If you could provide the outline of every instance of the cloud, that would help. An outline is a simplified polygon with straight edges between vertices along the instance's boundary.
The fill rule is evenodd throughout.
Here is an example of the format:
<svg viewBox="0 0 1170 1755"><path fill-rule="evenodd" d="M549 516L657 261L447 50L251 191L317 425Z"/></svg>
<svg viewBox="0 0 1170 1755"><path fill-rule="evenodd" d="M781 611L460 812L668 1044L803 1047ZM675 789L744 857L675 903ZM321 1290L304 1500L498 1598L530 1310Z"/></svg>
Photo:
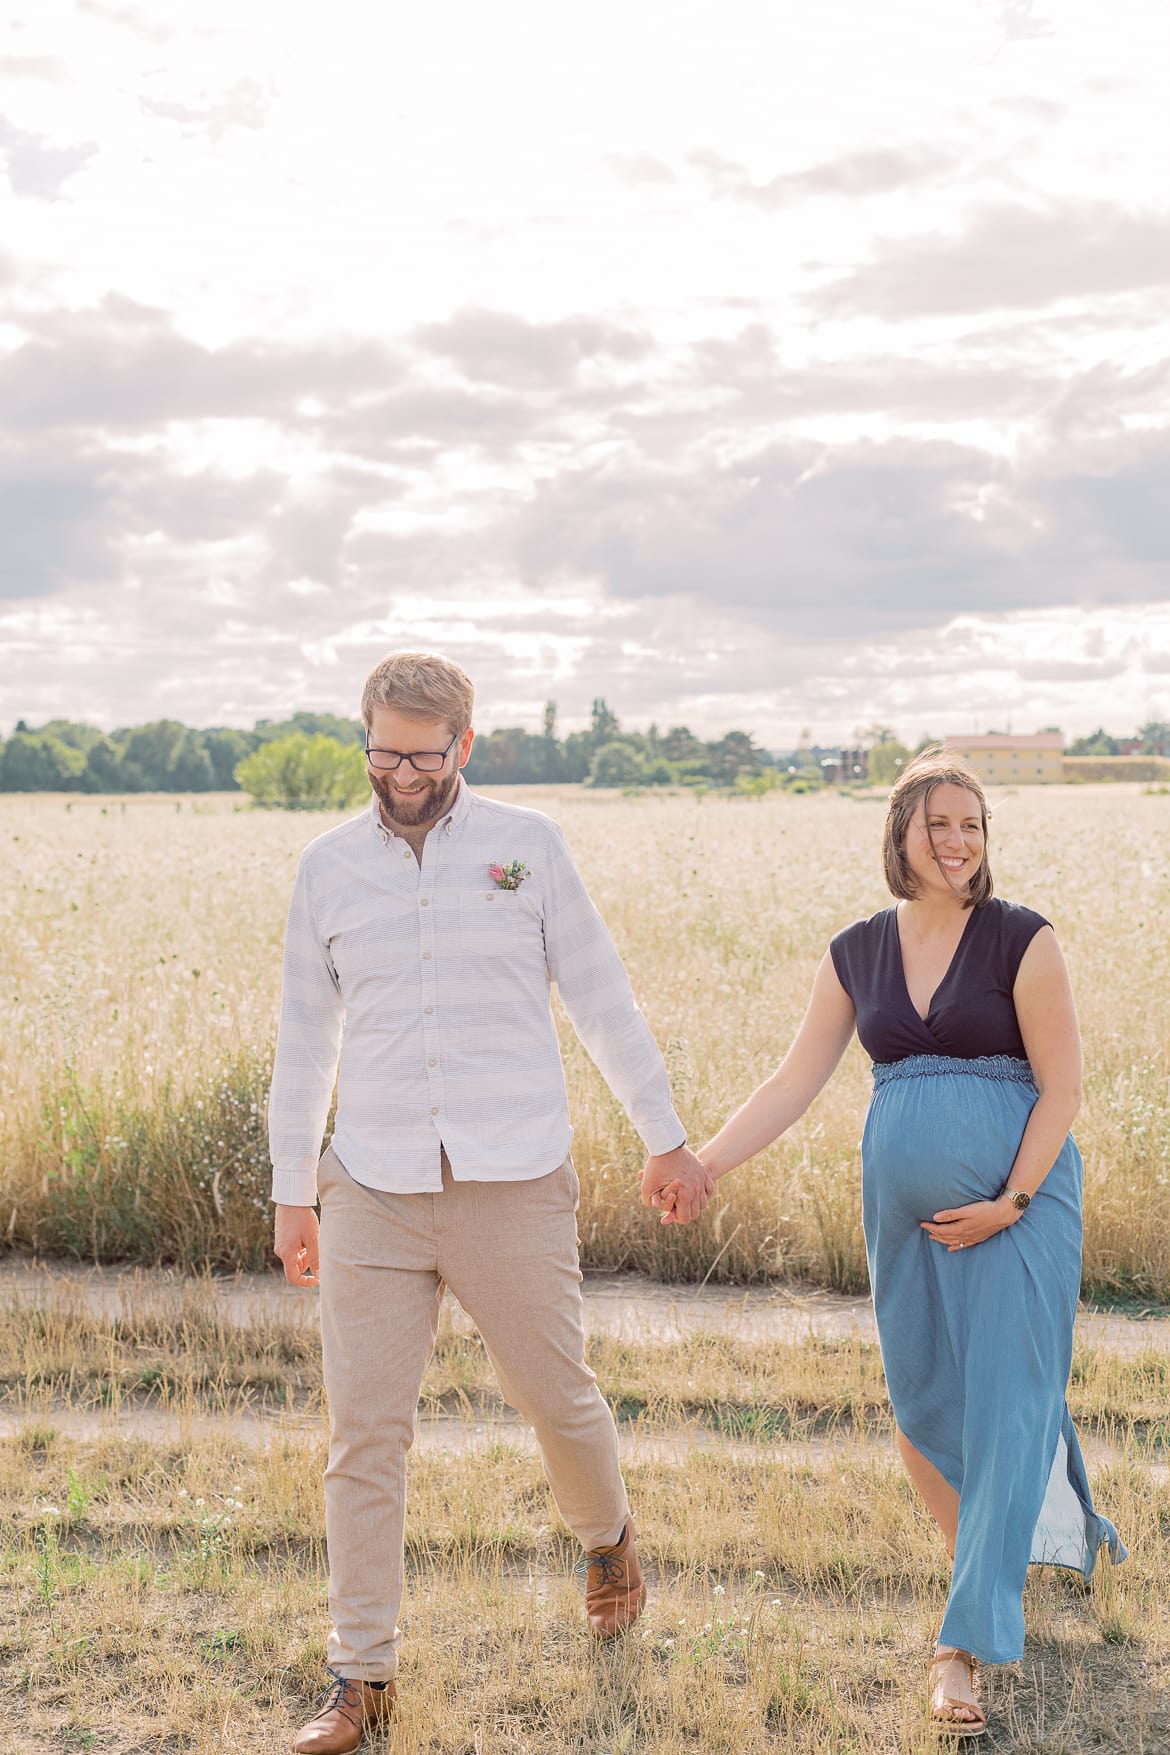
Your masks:
<svg viewBox="0 0 1170 1755"><path fill-rule="evenodd" d="M879 243L874 261L828 283L814 295L817 307L827 314L876 316L895 321L922 316L1017 308L1042 308L1064 300L1107 297L1129 292L1141 292L1170 284L1170 215L1161 212L1135 213L1102 202L1078 201L1043 208L1008 205L986 207L976 213L964 231L951 238L923 235Z"/></svg>
<svg viewBox="0 0 1170 1755"><path fill-rule="evenodd" d="M181 335L163 312L111 294L96 310L50 312L21 319L30 338L0 359L0 401L8 428L86 427L117 431L148 428L160 422L206 418L276 418L296 423L299 404L308 398L333 399L369 394L399 377L402 370L391 351L377 341L335 342L316 346L275 343L252 337L212 350Z"/></svg>
<svg viewBox="0 0 1170 1755"><path fill-rule="evenodd" d="M128 4L117 5L114 0L77 0L79 9L107 23L120 27L145 40L159 44L172 41L176 33L173 26L160 22L153 8Z"/></svg>
<svg viewBox="0 0 1170 1755"><path fill-rule="evenodd" d="M66 146L57 146L44 137L19 128L4 117L0 117L0 151L4 155L9 179L14 195L49 201L58 200L65 184L99 151L96 142L87 142Z"/></svg>
<svg viewBox="0 0 1170 1755"><path fill-rule="evenodd" d="M717 468L709 461L673 471L611 464L570 472L539 488L517 520L509 538L521 576L533 581L579 574L598 576L613 598L631 600L673 594L745 611L777 635L855 642L872 636L937 627L962 611L985 615L1028 607L1164 601L1170 598L1170 513L1158 487L1170 462L1170 436L1134 434L1122 455L1106 448L1081 465L1044 450L1017 465L970 446L934 441L822 445L781 443Z"/></svg>
<svg viewBox="0 0 1170 1755"><path fill-rule="evenodd" d="M105 473L105 459L95 455L81 455L61 460L50 447L38 452L23 446L0 449L0 601L38 597L60 590L71 582L112 578L117 568L111 533L113 520L112 491Z"/></svg>
<svg viewBox="0 0 1170 1755"><path fill-rule="evenodd" d="M553 322L537 323L507 312L466 307L447 321L420 326L413 334L416 341L431 352L448 360L470 379L546 389L572 382L583 362L599 359L631 360L644 356L652 346L649 336L612 323L585 317L570 317Z"/></svg>
<svg viewBox="0 0 1170 1755"><path fill-rule="evenodd" d="M216 142L232 127L254 130L263 129L273 100L270 90L254 79L239 80L230 87L216 94L201 93L192 100L142 98L139 103L145 113L178 124L186 135L193 137L204 136Z"/></svg>
<svg viewBox="0 0 1170 1755"><path fill-rule="evenodd" d="M11 79L21 78L53 83L60 82L66 75L67 65L63 59L47 55L0 55L0 77Z"/></svg>
<svg viewBox="0 0 1170 1755"><path fill-rule="evenodd" d="M714 194L749 202L769 212L812 198L834 196L854 199L889 193L929 182L937 182L954 173L955 154L936 146L909 148L868 148L819 162L797 171L782 173L758 183L743 166L716 153L700 149L689 156L689 162L706 175Z"/></svg>
<svg viewBox="0 0 1170 1755"><path fill-rule="evenodd" d="M678 179L676 173L666 161L650 153L617 153L608 155L606 162L617 179L625 184L636 187L674 185Z"/></svg>

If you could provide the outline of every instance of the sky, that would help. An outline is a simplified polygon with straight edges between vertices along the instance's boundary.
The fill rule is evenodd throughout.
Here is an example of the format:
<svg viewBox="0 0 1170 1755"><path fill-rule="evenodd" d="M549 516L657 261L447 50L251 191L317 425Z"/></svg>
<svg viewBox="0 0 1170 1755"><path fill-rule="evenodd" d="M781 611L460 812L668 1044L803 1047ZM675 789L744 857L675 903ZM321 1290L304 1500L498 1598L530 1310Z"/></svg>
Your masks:
<svg viewBox="0 0 1170 1755"><path fill-rule="evenodd" d="M424 6L219 0L163 8L137 0L14 0L0 23L0 733L62 715L113 728L159 717L244 726L301 708L353 714L366 671L391 649L441 650L477 683L478 725L538 725L549 698L572 730L601 694L625 725L749 730L765 746L837 742L881 724L903 736L1058 726L1068 737L1170 717L1170 112L1170 9L1157 0L1024 0L718 0L431 0Z"/></svg>

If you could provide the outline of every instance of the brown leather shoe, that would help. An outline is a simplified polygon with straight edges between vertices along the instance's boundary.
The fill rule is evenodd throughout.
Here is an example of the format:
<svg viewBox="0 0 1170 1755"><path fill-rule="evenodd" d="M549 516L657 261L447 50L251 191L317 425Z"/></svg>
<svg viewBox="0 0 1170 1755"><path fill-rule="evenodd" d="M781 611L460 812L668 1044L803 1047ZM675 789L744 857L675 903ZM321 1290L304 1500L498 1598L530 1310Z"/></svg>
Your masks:
<svg viewBox="0 0 1170 1755"><path fill-rule="evenodd" d="M646 1588L635 1545L633 1519L629 1518L617 1546L588 1552L580 1564L586 1575L585 1601L590 1631L598 1639L610 1639L622 1632L638 1618L646 1599Z"/></svg>
<svg viewBox="0 0 1170 1755"><path fill-rule="evenodd" d="M328 1668L332 1681L323 1692L317 1714L297 1734L292 1744L294 1755L348 1755L360 1747L367 1727L388 1725L395 1701L395 1682L389 1681L384 1689L376 1689L362 1681L343 1677Z"/></svg>

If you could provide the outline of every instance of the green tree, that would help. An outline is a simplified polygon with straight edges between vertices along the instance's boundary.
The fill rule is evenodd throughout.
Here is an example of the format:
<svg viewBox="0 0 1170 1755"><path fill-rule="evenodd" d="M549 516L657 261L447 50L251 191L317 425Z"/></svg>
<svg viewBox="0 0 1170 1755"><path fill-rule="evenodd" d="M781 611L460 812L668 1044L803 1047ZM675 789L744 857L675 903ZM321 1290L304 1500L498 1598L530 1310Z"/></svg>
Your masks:
<svg viewBox="0 0 1170 1755"><path fill-rule="evenodd" d="M904 744L891 737L870 747L867 756L867 775L871 785L892 786L903 766L911 759L911 752Z"/></svg>
<svg viewBox="0 0 1170 1755"><path fill-rule="evenodd" d="M625 786L643 784L647 777L646 765L640 753L627 742L615 740L602 745L595 753L591 764L587 783L594 786Z"/></svg>
<svg viewBox="0 0 1170 1755"><path fill-rule="evenodd" d="M590 735L595 751L618 737L620 730L619 722L616 715L610 710L603 697L598 697L593 700L591 711L591 724Z"/></svg>
<svg viewBox="0 0 1170 1755"><path fill-rule="evenodd" d="M62 719L54 719L39 728L39 735L53 737L70 748L78 749L85 755L93 745L102 739L103 734L97 728L78 722Z"/></svg>
<svg viewBox="0 0 1170 1755"><path fill-rule="evenodd" d="M256 734L229 727L216 727L201 734L212 767L215 790L238 790L238 784L235 778L235 771L239 763L258 746Z"/></svg>
<svg viewBox="0 0 1170 1755"><path fill-rule="evenodd" d="M1170 756L1170 723L1153 721L1138 728L1137 736L1141 741L1141 753L1149 755Z"/></svg>
<svg viewBox="0 0 1170 1755"><path fill-rule="evenodd" d="M286 737L294 732L302 732L308 736L327 735L340 742L364 744L365 734L361 721L328 713L299 710L283 721L261 720L256 722L255 731L261 741L271 741Z"/></svg>
<svg viewBox="0 0 1170 1755"><path fill-rule="evenodd" d="M175 721L161 720L114 734L114 741L121 745L121 787L127 790L142 791L166 791L171 789L170 771L178 746L187 734L187 728Z"/></svg>
<svg viewBox="0 0 1170 1755"><path fill-rule="evenodd" d="M1120 741L1104 731L1103 727L1098 727L1097 730L1087 736L1074 740L1065 753L1074 756L1114 756L1120 753Z"/></svg>
<svg viewBox="0 0 1170 1755"><path fill-rule="evenodd" d="M740 773L755 774L762 765L759 752L754 747L749 735L739 731L730 731L722 738L707 745L709 769L713 777L721 784L731 784Z"/></svg>
<svg viewBox="0 0 1170 1755"><path fill-rule="evenodd" d="M17 730L4 745L0 760L0 791L21 792L68 790L79 786L86 759L81 751L43 733Z"/></svg>
<svg viewBox="0 0 1170 1755"><path fill-rule="evenodd" d="M658 746L662 755L674 762L705 762L707 747L687 726L674 726L661 738Z"/></svg>
<svg viewBox="0 0 1170 1755"><path fill-rule="evenodd" d="M202 792L213 790L215 786L215 773L207 750L200 733L187 730L175 746L168 768L167 791Z"/></svg>
<svg viewBox="0 0 1170 1755"><path fill-rule="evenodd" d="M109 793L119 789L121 782L119 751L108 737L102 736L87 749L81 783L84 790L91 793Z"/></svg>
<svg viewBox="0 0 1170 1755"><path fill-rule="evenodd" d="M369 792L363 751L355 745L347 745L326 734L310 736L300 731L283 738L265 743L240 762L235 773L239 784L261 806L295 809L337 809L359 803Z"/></svg>

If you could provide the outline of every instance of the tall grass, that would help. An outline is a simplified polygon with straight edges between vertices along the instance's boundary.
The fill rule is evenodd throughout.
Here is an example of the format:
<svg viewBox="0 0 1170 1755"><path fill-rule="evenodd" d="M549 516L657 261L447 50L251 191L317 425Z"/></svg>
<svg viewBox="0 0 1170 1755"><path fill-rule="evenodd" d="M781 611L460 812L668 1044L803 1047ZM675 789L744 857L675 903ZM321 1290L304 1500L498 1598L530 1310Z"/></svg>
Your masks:
<svg viewBox="0 0 1170 1755"><path fill-rule="evenodd" d="M777 1343L698 1333L664 1342L591 1337L589 1359L634 1446L624 1469L652 1591L647 1613L626 1641L599 1651L586 1634L572 1567L578 1553L553 1504L538 1460L503 1422L482 1343L445 1320L423 1388L422 1411L460 1412L445 1450L420 1443L411 1457L401 1709L386 1748L458 1755L605 1755L764 1754L782 1747L810 1755L925 1755L925 1655L941 1614L948 1574L942 1544L896 1460L877 1347L861 1341ZM0 1304L0 1405L14 1435L0 1443L0 1747L6 1755L62 1749L226 1751L286 1749L323 1679L326 1582L319 1489L329 1430L320 1390L319 1338L300 1299L230 1316L207 1279L162 1286L144 1276L123 1281L116 1304L97 1313L68 1285L39 1301ZM1073 1373L1073 1411L1107 1445L1092 1471L1095 1496L1132 1548L1124 1567L1101 1566L1092 1586L1037 1571L1027 1585L1028 1646L1023 1663L986 1674L997 1748L1015 1755L1162 1755L1170 1729L1165 1688L1170 1639L1165 1585L1170 1536L1158 1466L1164 1461L1166 1360L1080 1348ZM127 1432L118 1420L147 1401L177 1415L167 1438ZM61 1429L79 1411L85 1437Z"/></svg>
<svg viewBox="0 0 1170 1755"><path fill-rule="evenodd" d="M311 829L302 814L250 813L227 801L7 799L0 801L0 836L10 880L0 898L4 982L0 997L0 1232L13 1245L86 1258L255 1266L270 1255L264 1110L277 1005L283 921L297 857ZM833 930L887 903L879 872L881 800L822 795L744 800L588 795L575 790L510 789L506 797L552 811L565 827L585 877L624 955L641 1004L666 1054L678 1106L694 1139L705 1137L782 1054L799 1021L815 967ZM999 893L1041 909L1056 925L1072 969L1086 1043L1086 1102L1076 1130L1086 1161L1085 1289L1095 1295L1170 1300L1170 835L1167 800L1126 787L1022 790L993 797L993 857ZM701 1224L663 1230L639 1207L635 1185L643 1149L564 1018L560 1021L583 1193L579 1224L586 1263L637 1266L669 1279L758 1279L781 1272L849 1291L865 1287L857 1153L869 1084L866 1058L855 1044L829 1088L793 1133L721 1185Z"/></svg>

